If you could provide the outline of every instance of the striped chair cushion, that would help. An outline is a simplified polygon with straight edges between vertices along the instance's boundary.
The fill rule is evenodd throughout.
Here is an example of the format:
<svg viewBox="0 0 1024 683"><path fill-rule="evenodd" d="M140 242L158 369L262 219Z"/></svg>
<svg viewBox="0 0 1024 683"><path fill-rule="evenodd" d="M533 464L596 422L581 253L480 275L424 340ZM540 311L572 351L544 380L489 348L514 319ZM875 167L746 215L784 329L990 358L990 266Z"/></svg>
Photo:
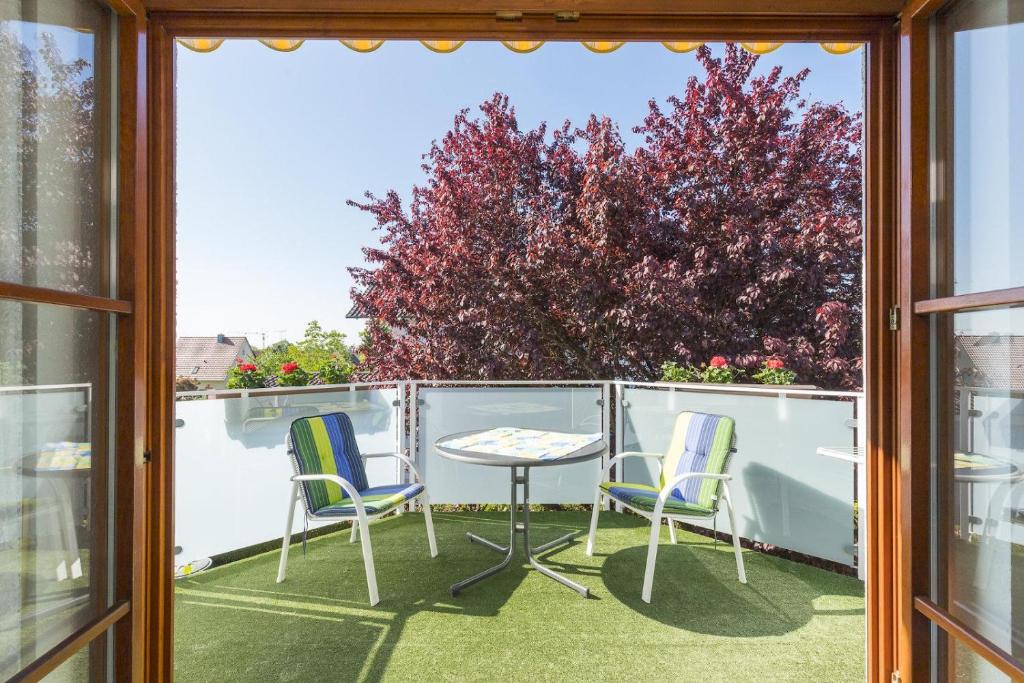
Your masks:
<svg viewBox="0 0 1024 683"><path fill-rule="evenodd" d="M291 454L296 474L329 474L339 476L352 483L356 490L361 492L368 489L368 482L350 418L341 412L302 418L294 420L290 429ZM322 508L341 502L346 499L346 495L336 483L323 481L309 481L301 483L302 492L307 511L314 514Z"/></svg>
<svg viewBox="0 0 1024 683"><path fill-rule="evenodd" d="M413 498L423 492L424 488L422 484L402 484L371 487L359 493L367 516L385 512ZM321 508L312 514L316 517L356 517L356 510L351 498L345 498L340 501Z"/></svg>
<svg viewBox="0 0 1024 683"><path fill-rule="evenodd" d="M613 482L604 482L599 485L603 491L612 498L636 509L649 512L653 511L660 491L656 487L639 484L632 484ZM674 494L669 496L663 509L666 514L673 514L702 517L708 517L714 514L713 509L688 503Z"/></svg>
<svg viewBox="0 0 1024 683"><path fill-rule="evenodd" d="M675 476L690 472L721 474L726 472L732 446L734 430L734 421L731 417L692 412L681 412L677 418L672 438L663 463L660 486L664 486ZM679 487L673 490L672 495L687 503L712 510L717 510L717 495L720 485L720 481L712 479L692 478L681 483Z"/></svg>

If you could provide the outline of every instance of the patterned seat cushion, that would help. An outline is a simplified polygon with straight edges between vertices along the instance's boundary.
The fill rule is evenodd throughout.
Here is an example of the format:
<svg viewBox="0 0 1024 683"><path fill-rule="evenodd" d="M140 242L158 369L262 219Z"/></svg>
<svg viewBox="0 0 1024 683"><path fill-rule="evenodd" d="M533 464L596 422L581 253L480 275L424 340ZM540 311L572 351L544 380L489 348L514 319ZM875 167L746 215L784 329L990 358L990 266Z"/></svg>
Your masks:
<svg viewBox="0 0 1024 683"><path fill-rule="evenodd" d="M660 492L658 488L641 484L633 484L613 482L604 482L599 485L608 496L639 510L653 512L657 498ZM714 510L708 507L704 507L686 502L673 492L666 501L663 511L667 514L673 514L702 517L708 517L714 515Z"/></svg>
<svg viewBox="0 0 1024 683"><path fill-rule="evenodd" d="M366 514L371 515L385 512L413 498L423 492L424 488L422 484L402 484L370 487L360 492ZM356 517L356 510L353 501L349 496L341 500L318 509L312 516L319 517Z"/></svg>
<svg viewBox="0 0 1024 683"><path fill-rule="evenodd" d="M677 418L671 441L664 459L660 485L664 486L678 475L694 472L717 474L724 474L728 468L734 433L734 420L726 416L686 411L681 413ZM716 509L720 480L696 477L683 481L671 494L684 501L701 508Z"/></svg>
<svg viewBox="0 0 1024 683"><path fill-rule="evenodd" d="M290 427L290 451L296 474L327 474L339 476L352 484L357 491L363 491L369 486L352 424L347 414L335 413L296 419ZM301 488L307 510L312 514L326 506L341 502L347 496L338 485L332 482L315 480L303 482Z"/></svg>

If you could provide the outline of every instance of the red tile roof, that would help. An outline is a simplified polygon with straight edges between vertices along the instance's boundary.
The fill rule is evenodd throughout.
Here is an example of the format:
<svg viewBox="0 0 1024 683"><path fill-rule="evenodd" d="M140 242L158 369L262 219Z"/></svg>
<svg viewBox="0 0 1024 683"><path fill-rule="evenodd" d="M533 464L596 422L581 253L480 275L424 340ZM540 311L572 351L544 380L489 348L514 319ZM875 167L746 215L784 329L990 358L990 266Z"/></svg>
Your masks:
<svg viewBox="0 0 1024 683"><path fill-rule="evenodd" d="M1024 391L1024 335L957 335L957 365L958 373L966 386L987 387L1016 392Z"/></svg>
<svg viewBox="0 0 1024 683"><path fill-rule="evenodd" d="M176 344L176 376L191 377L199 381L225 381L228 371L239 359L252 356L252 349L246 337L242 336L232 337L220 335L213 337L178 337Z"/></svg>

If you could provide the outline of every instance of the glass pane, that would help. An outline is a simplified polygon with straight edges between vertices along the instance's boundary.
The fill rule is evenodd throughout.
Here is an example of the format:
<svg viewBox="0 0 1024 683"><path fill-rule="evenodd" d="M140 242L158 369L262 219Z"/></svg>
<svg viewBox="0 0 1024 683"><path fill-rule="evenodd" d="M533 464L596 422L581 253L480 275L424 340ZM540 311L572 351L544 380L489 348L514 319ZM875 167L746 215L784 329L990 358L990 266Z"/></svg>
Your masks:
<svg viewBox="0 0 1024 683"><path fill-rule="evenodd" d="M110 11L100 3L82 0L5 0L0 3L0 280L90 294L109 295L110 235L111 120Z"/></svg>
<svg viewBox="0 0 1024 683"><path fill-rule="evenodd" d="M457 462L437 455L434 443L445 436L465 431L498 427L513 427L579 433L602 433L601 389L597 387L541 388L511 387L492 388L476 387L455 388L430 387L418 389L418 396L423 402L418 411L419 455L432 503L475 504L509 504L510 473L507 468L484 467ZM566 466L537 468L530 474L530 502L540 504L573 504L592 503L594 496L594 487L601 470L600 460L595 460Z"/></svg>
<svg viewBox="0 0 1024 683"><path fill-rule="evenodd" d="M624 389L624 450L663 453L669 445L676 416L685 409L732 416L736 422L736 452L730 463L730 486L740 537L853 566L854 562L854 463L817 455L818 447L851 448L856 445L856 430L852 424L855 401L825 398L676 391L637 387ZM628 460L625 469L625 481L658 486L660 469L656 461ZM727 515L719 514L716 528L731 533ZM711 529L713 523L694 519L691 523Z"/></svg>
<svg viewBox="0 0 1024 683"><path fill-rule="evenodd" d="M955 673L952 678L959 683L1009 683L1011 678L999 671L986 660L976 654L969 648L958 642L954 645L955 651L954 669Z"/></svg>
<svg viewBox="0 0 1024 683"><path fill-rule="evenodd" d="M109 415L112 335L109 314L0 300L0 556L0 678L6 679L110 606L112 573L108 554L111 550L109 516L111 509Z"/></svg>
<svg viewBox="0 0 1024 683"><path fill-rule="evenodd" d="M934 463L937 479L936 533L948 538L948 557L936 575L935 593L953 615L1009 653L1024 659L1024 488L1020 483L1024 478L1024 309L1010 309L956 314L936 322L942 335L934 373L936 393L947 399L936 425Z"/></svg>
<svg viewBox="0 0 1024 683"><path fill-rule="evenodd" d="M296 389L289 393L257 391L243 398L224 398L221 392L207 392L180 397L175 406L175 544L178 549L175 562L178 566L281 538L283 517L293 469L285 444L291 422L298 417L343 411L350 415L361 453L395 452L398 448L397 389L391 388L350 391L346 390L325 392ZM367 460L367 477L371 486L397 483L399 461L393 457ZM303 531L302 514L296 514L293 532Z"/></svg>
<svg viewBox="0 0 1024 683"><path fill-rule="evenodd" d="M940 85L939 115L952 118L944 122L948 174L944 191L950 196L945 215L953 228L953 292L959 294L1024 285L1024 270L1019 267L1024 255L1024 136L1024 0L971 0L957 3L940 19L940 42L944 47L938 62L944 76Z"/></svg>

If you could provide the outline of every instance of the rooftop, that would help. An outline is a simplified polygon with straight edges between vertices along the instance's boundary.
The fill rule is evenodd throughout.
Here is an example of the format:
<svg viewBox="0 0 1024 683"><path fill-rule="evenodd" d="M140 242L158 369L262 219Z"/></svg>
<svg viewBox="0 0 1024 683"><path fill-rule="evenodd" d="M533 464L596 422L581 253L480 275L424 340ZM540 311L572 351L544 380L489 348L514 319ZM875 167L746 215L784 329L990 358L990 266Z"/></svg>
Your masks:
<svg viewBox="0 0 1024 683"><path fill-rule="evenodd" d="M176 364L175 375L179 377L191 377L199 381L224 381L228 371L235 363L237 359L249 355L252 351L246 336L237 336L218 335L207 337L179 337L176 342Z"/></svg>

